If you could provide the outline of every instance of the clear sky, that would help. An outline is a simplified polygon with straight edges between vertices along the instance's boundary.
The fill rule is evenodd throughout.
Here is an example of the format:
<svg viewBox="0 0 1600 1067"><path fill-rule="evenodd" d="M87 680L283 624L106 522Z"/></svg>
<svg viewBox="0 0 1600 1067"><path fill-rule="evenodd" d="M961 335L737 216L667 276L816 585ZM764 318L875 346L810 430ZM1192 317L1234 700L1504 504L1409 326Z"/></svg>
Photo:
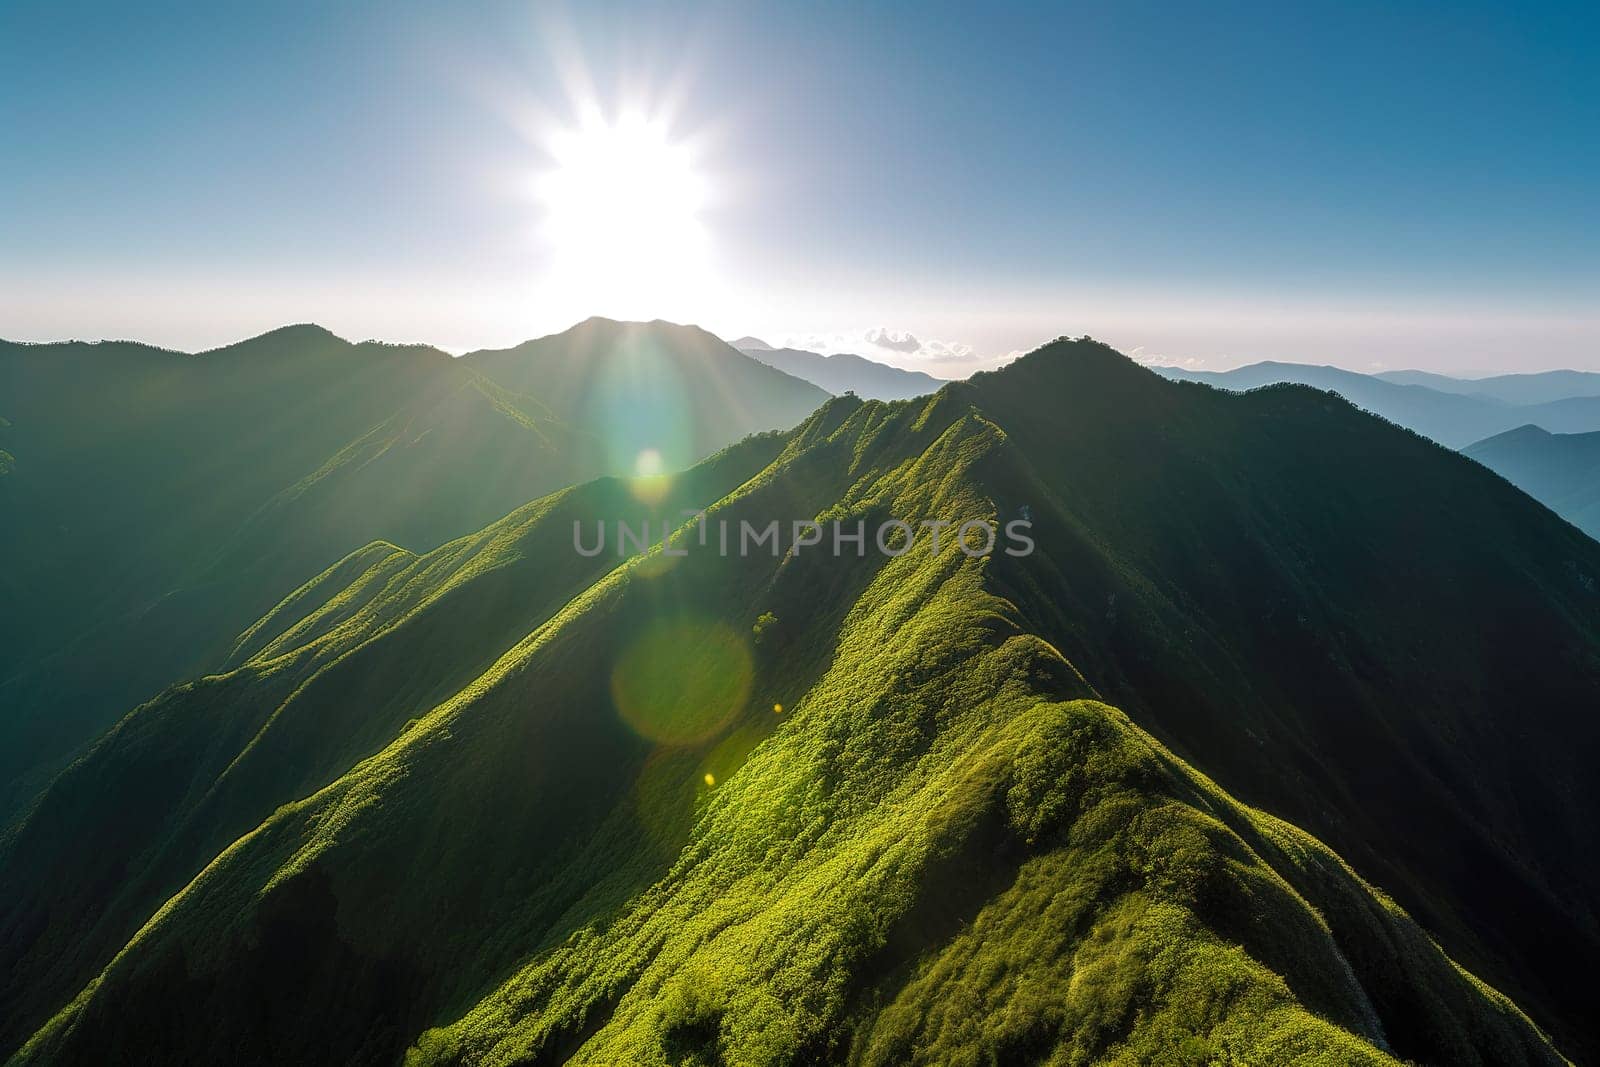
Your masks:
<svg viewBox="0 0 1600 1067"><path fill-rule="evenodd" d="M1004 7L958 4L139 3L9 0L0 6L0 336L27 340L118 336L198 349L293 321L315 320L349 337L425 341L458 351L548 333L594 313L696 322L718 333L857 351L954 378L1061 334L1090 333L1143 356L1219 368L1267 358L1466 373L1600 365L1600 12L1594 5L1092 4Z"/></svg>

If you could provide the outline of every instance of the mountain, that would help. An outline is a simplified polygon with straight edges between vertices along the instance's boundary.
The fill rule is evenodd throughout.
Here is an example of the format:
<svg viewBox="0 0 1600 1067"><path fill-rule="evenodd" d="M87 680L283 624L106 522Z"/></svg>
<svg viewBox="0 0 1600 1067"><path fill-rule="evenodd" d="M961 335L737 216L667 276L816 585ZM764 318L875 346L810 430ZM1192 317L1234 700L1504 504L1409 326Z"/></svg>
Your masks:
<svg viewBox="0 0 1600 1067"><path fill-rule="evenodd" d="M1206 372L1164 367L1152 369L1172 379L1199 382L1230 390L1249 390L1272 384L1295 383L1335 392L1362 408L1452 448L1458 448L1530 422L1555 432L1586 432L1600 429L1600 396L1573 397L1548 402L1517 406L1487 395L1463 395L1418 384L1407 384L1327 366L1264 362L1225 372Z"/></svg>
<svg viewBox="0 0 1600 1067"><path fill-rule="evenodd" d="M1240 394L1163 380L1093 341L1062 341L919 402L830 401L791 432L747 439L680 475L566 488L425 555L376 541L307 583L241 633L219 672L178 685L132 711L53 784L0 845L1 1042L23 1062L240 1061L470 1063L1132 1062L1555 1063L1600 1053L1587 990L1600 958L1596 691L1600 691L1600 548L1486 469L1324 393L1288 385ZM922 535L904 552L717 552L718 525L815 518L825 522L1030 521L1033 553L971 555ZM672 554L580 556L571 527L705 508L675 531Z"/></svg>
<svg viewBox="0 0 1600 1067"><path fill-rule="evenodd" d="M808 381L835 395L853 393L864 398L886 400L908 399L933 393L947 383L921 372L902 370L856 355L842 353L830 355L790 348L776 349L754 338L743 338L733 343L744 354L795 377Z"/></svg>
<svg viewBox="0 0 1600 1067"><path fill-rule="evenodd" d="M1443 392L1484 397L1515 405L1534 405L1569 399L1600 396L1600 373L1565 370L1538 373L1501 375L1477 379L1463 379L1419 371L1396 371L1379 373L1376 377L1399 384L1421 385Z"/></svg>
<svg viewBox="0 0 1600 1067"><path fill-rule="evenodd" d="M1490 468L1593 537L1600 541L1600 433L1576 434L1553 434L1530 424L1483 441L1464 449L1463 453Z"/></svg>
<svg viewBox="0 0 1600 1067"><path fill-rule="evenodd" d="M556 335L527 342L512 349L477 351L461 357L462 363L515 393L535 395L562 418L589 431L587 459L593 471L633 472L646 450L656 453L652 463L662 469L680 469L748 433L792 426L828 398L818 387L773 369L741 353L704 330L662 322L626 323L594 318Z"/></svg>
<svg viewBox="0 0 1600 1067"><path fill-rule="evenodd" d="M827 396L743 356L702 332L664 325L592 322L512 352L455 359L431 347L348 342L316 326L292 326L196 356L125 343L0 344L0 445L11 458L0 496L6 595L29 609L0 615L0 825L29 800L73 754L131 707L173 681L215 668L235 635L311 576L375 538L423 552L479 528L529 499L609 471L632 471L647 448L681 467L747 434L794 425Z"/></svg>

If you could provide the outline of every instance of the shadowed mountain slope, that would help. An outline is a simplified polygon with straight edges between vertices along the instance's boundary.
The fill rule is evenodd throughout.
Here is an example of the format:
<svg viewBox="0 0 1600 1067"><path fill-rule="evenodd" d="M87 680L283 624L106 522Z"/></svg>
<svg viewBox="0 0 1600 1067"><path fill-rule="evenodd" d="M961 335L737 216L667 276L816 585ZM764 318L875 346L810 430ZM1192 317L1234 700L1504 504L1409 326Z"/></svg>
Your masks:
<svg viewBox="0 0 1600 1067"><path fill-rule="evenodd" d="M1600 887L1589 815L1600 801L1590 766L1600 752L1600 728L1591 711L1600 688L1599 555L1591 542L1461 456L1361 415L1339 398L1284 386L1238 396L1194 386L1167 386L1103 348L1077 347L1078 359L1028 357L1011 372L974 378L977 401L1003 426L1066 514L1039 507L1043 553L1086 526L1151 586L1145 591L1064 584L1102 610L1093 642L1122 649L1110 664L1073 651L1086 622L1060 606L1059 586L1035 586L1040 632L1068 652L1103 693L1238 795L1313 830L1391 892L1470 965L1523 1002L1548 1003L1570 1019L1580 1015L1572 982L1600 960L1594 904ZM1039 395L1094 396L1064 419L1039 413Z"/></svg>
<svg viewBox="0 0 1600 1067"><path fill-rule="evenodd" d="M1163 381L1094 342L1061 342L919 403L830 402L792 434L732 450L688 478L679 499L718 520L1032 519L1036 553L975 557L921 540L902 556L699 552L694 523L678 531L685 555L578 564L558 528L574 511L610 521L627 504L612 482L561 493L428 560L376 544L300 591L239 642L234 672L172 692L131 714L7 843L8 939L49 926L50 885L96 882L50 844L96 806L94 759L124 775L158 774L166 751L214 752L139 824L148 846L114 861L152 874L139 902L77 901L112 928L63 975L43 933L11 986L45 1023L20 1056L25 1063L124 1056L196 1063L224 1045L240 1060L473 1062L952 1062L957 1056L1005 1061L1552 1063L1596 1049L1583 980L1596 966L1595 693L1600 691L1600 548L1477 465L1321 394L1292 386L1240 395ZM416 665L410 617L469 632ZM375 659L340 681L314 665L349 645ZM522 609L448 616L454 597L502 601ZM575 578L572 586L512 583L539 566ZM73 985L135 927L126 944L75 997ZM515 543L516 566L472 562ZM276 697L303 676L323 696ZM1452 960L1516 998L1535 1023ZM259 704L223 695L262 685ZM467 618L494 622L473 642Z"/></svg>

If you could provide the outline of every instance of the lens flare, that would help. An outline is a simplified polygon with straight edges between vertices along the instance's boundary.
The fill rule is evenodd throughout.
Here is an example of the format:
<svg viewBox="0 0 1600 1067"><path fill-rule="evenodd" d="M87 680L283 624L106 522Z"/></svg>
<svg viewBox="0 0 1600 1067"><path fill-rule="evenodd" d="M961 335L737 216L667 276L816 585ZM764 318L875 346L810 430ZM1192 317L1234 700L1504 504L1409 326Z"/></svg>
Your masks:
<svg viewBox="0 0 1600 1067"><path fill-rule="evenodd" d="M684 372L668 350L644 330L624 326L617 329L596 329L591 345L582 352L589 372L577 401L582 423L592 434L600 452L594 457L607 469L648 478L688 467L701 458L695 435L694 398Z"/></svg>
<svg viewBox="0 0 1600 1067"><path fill-rule="evenodd" d="M727 781L744 765L763 738L767 731L747 727L733 729L703 756L701 764L705 771L703 780L709 789Z"/></svg>
<svg viewBox="0 0 1600 1067"><path fill-rule="evenodd" d="M644 478L652 478L664 472L664 462L660 451L654 448L646 448L639 453L635 461L634 472L637 477Z"/></svg>
<svg viewBox="0 0 1600 1067"><path fill-rule="evenodd" d="M611 678L612 697L620 717L641 736L659 743L682 745L708 740L722 730L748 702L753 674L752 658L742 635L722 623L689 619L666 619L651 624L629 644L616 661Z"/></svg>

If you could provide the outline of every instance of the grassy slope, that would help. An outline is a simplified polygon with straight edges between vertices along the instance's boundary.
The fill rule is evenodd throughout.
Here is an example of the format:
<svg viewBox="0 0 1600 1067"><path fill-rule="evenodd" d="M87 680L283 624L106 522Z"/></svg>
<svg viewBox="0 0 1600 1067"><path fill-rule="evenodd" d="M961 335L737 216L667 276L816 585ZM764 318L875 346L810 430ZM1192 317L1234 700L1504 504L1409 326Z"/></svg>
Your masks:
<svg viewBox="0 0 1600 1067"><path fill-rule="evenodd" d="M1600 756L1600 725L1590 713L1600 689L1600 550L1473 462L1364 416L1333 396L1282 386L1239 396L1161 382L1103 347L1079 344L1043 351L1004 374L983 376L964 389L1009 432L1031 475L1007 492L1035 504L1044 558L1009 572L1002 588L1025 609L1034 628L1064 650L1105 695L1237 795L1312 830L1399 898L1463 960L1545 1019L1585 1059L1596 1051L1582 989L1600 961L1595 762ZM1081 537L1116 557L1115 572L1093 571ZM1046 415L1039 395L1086 398Z"/></svg>
<svg viewBox="0 0 1600 1067"><path fill-rule="evenodd" d="M174 688L129 715L53 783L0 849L0 973L10 977L0 988L0 1046L20 1041L45 1015L98 971L159 904L189 880L219 851L285 803L315 791L393 739L405 724L472 680L522 637L618 562L613 554L584 559L571 550L572 521L601 512L631 521L710 504L768 463L781 444L781 437L751 437L675 480L662 498L643 504L622 481L601 480L536 501L482 530L421 557L381 542L360 550L298 590L239 638L227 672Z"/></svg>
<svg viewBox="0 0 1600 1067"><path fill-rule="evenodd" d="M970 1061L1028 1055L1038 1060L1390 1062L1389 1055L1455 1062L1554 1062L1554 1053L1516 1008L1460 971L1406 916L1307 835L1238 804L1122 715L1031 627L1039 606L997 595L1020 584L998 564L920 548L896 560L691 556L634 562L604 577L375 755L240 838L155 916L92 984L33 1039L23 1060L159 1053L169 1060L202 1060L222 1046L245 1058L386 1061L410 1043L418 1060L647 1062ZM924 404L831 404L798 431L774 465L717 506L713 517L1010 515L1012 489L1035 475L1031 457L953 389ZM614 697L655 697L619 718ZM639 661L665 632L668 658ZM1119 567L1116 556L1092 545L1100 571ZM1175 687L1148 696L1160 708L1179 698Z"/></svg>
<svg viewBox="0 0 1600 1067"><path fill-rule="evenodd" d="M514 354L496 366L498 374L517 372L518 389L510 389L439 351L419 346L353 345L312 326L291 327L195 357L124 344L0 345L0 411L10 421L0 445L22 459L4 479L0 549L9 561L5 589L31 610L0 615L0 822L6 823L66 759L133 704L179 677L215 667L231 638L305 579L376 537L422 552L482 527L527 500L608 471L631 471L640 443L667 432L678 394L714 396L717 407L674 458L684 467L750 432L793 425L825 398L823 393L732 352L708 353L696 330L599 323L590 330L626 330L631 348L602 336L563 336L536 343L538 360ZM639 367L639 347L677 372L666 382ZM550 395L562 412L521 390Z"/></svg>

